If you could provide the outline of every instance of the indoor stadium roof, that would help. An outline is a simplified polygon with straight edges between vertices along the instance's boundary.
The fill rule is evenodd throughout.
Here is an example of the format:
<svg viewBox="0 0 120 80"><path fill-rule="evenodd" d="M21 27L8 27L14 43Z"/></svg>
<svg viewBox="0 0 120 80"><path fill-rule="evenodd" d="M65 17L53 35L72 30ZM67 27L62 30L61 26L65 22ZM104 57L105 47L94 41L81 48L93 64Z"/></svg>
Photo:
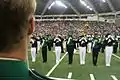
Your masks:
<svg viewBox="0 0 120 80"><path fill-rule="evenodd" d="M115 12L120 11L120 0L58 0L61 1L65 6L66 4L67 8L57 6L57 4L53 6L49 9L47 8L56 0L37 0L37 5L38 3L37 8L36 15L42 15L40 14L45 15L49 15L53 14L51 15L64 14L91 14L100 13ZM83 4L79 1L84 1L86 4ZM88 6L90 7L93 9L91 10L87 8ZM84 5L88 5L86 6Z"/></svg>

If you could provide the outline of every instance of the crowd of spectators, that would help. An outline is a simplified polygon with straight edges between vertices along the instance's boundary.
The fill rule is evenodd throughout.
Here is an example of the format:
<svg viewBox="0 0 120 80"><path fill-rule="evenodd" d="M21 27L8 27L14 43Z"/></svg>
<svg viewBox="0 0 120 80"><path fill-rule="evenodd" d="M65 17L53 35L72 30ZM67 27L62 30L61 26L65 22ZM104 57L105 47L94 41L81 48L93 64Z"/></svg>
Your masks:
<svg viewBox="0 0 120 80"><path fill-rule="evenodd" d="M104 35L108 33L117 34L119 34L120 30L120 27L115 25L114 23L101 22L93 21L44 21L40 22L36 22L36 28L35 33L39 34L39 33L43 35L46 34L51 34L52 36L56 36L54 35L59 34L63 36L67 36L70 32L74 37L77 37L82 34L95 34Z"/></svg>

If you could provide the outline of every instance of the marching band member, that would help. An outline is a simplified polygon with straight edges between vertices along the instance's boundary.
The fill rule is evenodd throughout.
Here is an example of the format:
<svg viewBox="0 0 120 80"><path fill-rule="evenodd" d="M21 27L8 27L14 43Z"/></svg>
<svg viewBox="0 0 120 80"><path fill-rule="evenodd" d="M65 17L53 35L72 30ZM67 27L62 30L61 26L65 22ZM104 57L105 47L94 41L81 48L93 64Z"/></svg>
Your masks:
<svg viewBox="0 0 120 80"><path fill-rule="evenodd" d="M106 61L106 66L110 66L112 53L113 53L113 44L114 40L112 36L109 34L108 34L105 40L105 46L106 44L105 51L105 61L106 59L105 63Z"/></svg>
<svg viewBox="0 0 120 80"><path fill-rule="evenodd" d="M35 36L31 38L30 43L32 44L31 49L32 62L35 62L36 60L37 47L37 41L35 37Z"/></svg>
<svg viewBox="0 0 120 80"><path fill-rule="evenodd" d="M88 43L87 47L88 53L91 53L92 52L91 47L92 49L92 39L90 35L88 38Z"/></svg>
<svg viewBox="0 0 120 80"><path fill-rule="evenodd" d="M94 66L97 66L97 61L100 50L101 46L101 43L98 38L95 37L93 42L92 51L93 63Z"/></svg>
<svg viewBox="0 0 120 80"><path fill-rule="evenodd" d="M67 43L67 50L68 54L69 64L72 64L73 60L74 47L74 43L73 40L72 35L69 35L69 37Z"/></svg>
<svg viewBox="0 0 120 80"><path fill-rule="evenodd" d="M83 65L85 64L85 59L86 53L87 41L85 37L84 36L80 36L82 37L78 40L79 48L80 60L80 64Z"/></svg>
<svg viewBox="0 0 120 80"><path fill-rule="evenodd" d="M46 63L47 61L47 41L45 37L43 37L42 40L42 45L41 43L42 47L42 53L43 63Z"/></svg>
<svg viewBox="0 0 120 80"><path fill-rule="evenodd" d="M56 62L57 64L60 60L61 52L61 40L59 35L58 34L54 40L55 46L56 59Z"/></svg>

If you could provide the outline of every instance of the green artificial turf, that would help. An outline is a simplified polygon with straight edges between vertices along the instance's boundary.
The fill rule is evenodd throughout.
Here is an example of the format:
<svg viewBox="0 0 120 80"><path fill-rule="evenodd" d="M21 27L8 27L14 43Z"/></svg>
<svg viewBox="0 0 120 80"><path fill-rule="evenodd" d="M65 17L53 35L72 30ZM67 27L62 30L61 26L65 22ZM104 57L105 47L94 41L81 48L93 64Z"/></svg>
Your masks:
<svg viewBox="0 0 120 80"><path fill-rule="evenodd" d="M104 56L105 57L103 53L100 53L98 59L98 66L93 66L92 61L92 54L88 53L87 52L86 59L86 64L84 65L80 65L79 62L79 54L75 54L74 56L73 63L72 65L68 65L68 55L66 55L64 59L62 61L52 73L50 76L51 77L66 78L67 80L68 73L71 72L72 72L72 79L83 80L91 80L90 78L90 74L93 74L95 78L95 80L114 80L111 77L111 75L115 75L118 80L120 80L120 59L115 58L117 57L112 56L111 65L110 67L106 67L105 64L105 60ZM37 61L34 63L31 62L31 55L29 55L30 68L33 68L41 74L44 75L46 75L51 68L55 65L55 53L53 51L49 51L48 54L48 59L47 63L42 63L41 50L39 54L37 54ZM120 54L118 51L117 55L120 56ZM62 52L62 54L61 57L63 54Z"/></svg>

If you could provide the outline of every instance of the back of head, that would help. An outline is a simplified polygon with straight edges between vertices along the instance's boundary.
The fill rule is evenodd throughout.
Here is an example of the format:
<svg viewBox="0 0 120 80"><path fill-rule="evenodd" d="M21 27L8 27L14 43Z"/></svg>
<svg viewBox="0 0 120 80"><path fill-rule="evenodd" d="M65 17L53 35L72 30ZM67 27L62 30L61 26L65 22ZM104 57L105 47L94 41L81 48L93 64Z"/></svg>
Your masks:
<svg viewBox="0 0 120 80"><path fill-rule="evenodd" d="M83 36L85 35L81 35L81 38L85 37Z"/></svg>
<svg viewBox="0 0 120 80"><path fill-rule="evenodd" d="M69 33L68 37L72 37L71 33L70 35Z"/></svg>
<svg viewBox="0 0 120 80"><path fill-rule="evenodd" d="M0 52L6 52L10 50L15 47L15 45L19 44L17 45L19 45L21 39L23 39L26 33L25 31L28 29L28 24L29 26L30 20L31 18L34 13L36 5L35 0L0 0Z"/></svg>
<svg viewBox="0 0 120 80"><path fill-rule="evenodd" d="M109 33L105 35L106 39L110 34Z"/></svg>

